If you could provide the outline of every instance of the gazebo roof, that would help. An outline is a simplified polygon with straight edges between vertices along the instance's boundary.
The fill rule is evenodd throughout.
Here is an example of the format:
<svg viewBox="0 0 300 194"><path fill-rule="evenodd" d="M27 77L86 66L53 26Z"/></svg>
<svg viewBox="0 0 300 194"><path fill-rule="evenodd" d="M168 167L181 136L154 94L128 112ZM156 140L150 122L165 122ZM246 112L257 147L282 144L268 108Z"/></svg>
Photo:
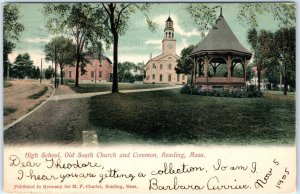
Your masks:
<svg viewBox="0 0 300 194"><path fill-rule="evenodd" d="M249 60L251 57L252 53L243 47L230 28L225 19L221 13L215 24L208 34L198 45L192 52L191 54L194 55L204 53L220 53L227 52L244 55L248 56Z"/></svg>

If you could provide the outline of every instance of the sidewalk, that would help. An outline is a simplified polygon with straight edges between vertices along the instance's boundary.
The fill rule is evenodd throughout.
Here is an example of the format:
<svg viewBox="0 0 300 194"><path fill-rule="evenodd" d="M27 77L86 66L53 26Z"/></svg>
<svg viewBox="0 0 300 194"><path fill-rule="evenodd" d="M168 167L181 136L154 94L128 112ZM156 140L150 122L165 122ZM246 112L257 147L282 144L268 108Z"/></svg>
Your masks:
<svg viewBox="0 0 300 194"><path fill-rule="evenodd" d="M54 96L45 103L42 107L31 114L18 123L4 131L4 144L30 144L34 145L39 144L62 144L81 145L83 142L83 131L89 131L93 130L91 125L89 122L89 97L99 95L103 95L111 93L111 91L90 93L76 93L67 86L60 85L56 90ZM180 88L182 86L173 86L169 87L145 89L127 90L120 91L120 93L130 93L154 91L165 90Z"/></svg>
<svg viewBox="0 0 300 194"><path fill-rule="evenodd" d="M56 92L55 96L54 96L49 100L53 100L55 101L59 100L72 99L87 98L100 95L110 94L111 92L112 91L101 92L85 93L81 93L69 92L63 88L68 86L59 86L57 90L65 90L65 93L64 93L60 91ZM141 92L156 91L174 89L183 87L181 85L177 85L175 86L165 87L161 88L157 88L141 89L125 90L121 90L118 92L123 93L132 93ZM62 95L57 95L57 94L61 94ZM59 88L62 87L61 89Z"/></svg>

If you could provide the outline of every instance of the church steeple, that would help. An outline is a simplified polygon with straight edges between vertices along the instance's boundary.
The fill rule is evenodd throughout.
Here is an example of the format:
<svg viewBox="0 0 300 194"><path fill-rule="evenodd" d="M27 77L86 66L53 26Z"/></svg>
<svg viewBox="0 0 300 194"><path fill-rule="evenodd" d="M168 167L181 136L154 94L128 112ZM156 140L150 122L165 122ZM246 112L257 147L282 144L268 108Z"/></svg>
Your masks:
<svg viewBox="0 0 300 194"><path fill-rule="evenodd" d="M174 37L174 33L173 22L170 16L169 16L165 23L165 27L164 32L165 34L164 39L173 39Z"/></svg>

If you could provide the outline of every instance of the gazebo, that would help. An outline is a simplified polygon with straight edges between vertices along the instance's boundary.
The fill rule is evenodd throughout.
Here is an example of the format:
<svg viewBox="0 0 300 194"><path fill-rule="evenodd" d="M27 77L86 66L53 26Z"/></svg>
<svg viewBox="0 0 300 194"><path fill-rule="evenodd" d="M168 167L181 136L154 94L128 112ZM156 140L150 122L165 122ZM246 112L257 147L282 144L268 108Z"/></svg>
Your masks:
<svg viewBox="0 0 300 194"><path fill-rule="evenodd" d="M193 81L198 87L207 88L219 87L226 88L240 88L245 87L246 83L246 67L249 60L251 59L252 53L243 47L230 28L222 14L222 8L221 12L215 24L206 36L191 53L191 57L194 58L194 74Z"/></svg>

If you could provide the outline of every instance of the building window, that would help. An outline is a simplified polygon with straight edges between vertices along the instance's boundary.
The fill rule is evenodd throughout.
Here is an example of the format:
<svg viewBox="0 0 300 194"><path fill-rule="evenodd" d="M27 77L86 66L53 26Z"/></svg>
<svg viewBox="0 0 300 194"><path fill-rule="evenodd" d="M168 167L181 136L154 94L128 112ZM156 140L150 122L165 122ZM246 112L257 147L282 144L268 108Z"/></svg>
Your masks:
<svg viewBox="0 0 300 194"><path fill-rule="evenodd" d="M101 60L100 63L100 67L104 66L103 65Z"/></svg>
<svg viewBox="0 0 300 194"><path fill-rule="evenodd" d="M152 77L153 81L155 78L155 74L153 74Z"/></svg>
<svg viewBox="0 0 300 194"><path fill-rule="evenodd" d="M156 69L155 63L153 63L152 68L155 69Z"/></svg>
<svg viewBox="0 0 300 194"><path fill-rule="evenodd" d="M99 71L99 76L101 79L103 72L102 71Z"/></svg>
<svg viewBox="0 0 300 194"><path fill-rule="evenodd" d="M87 77L88 76L88 72L85 72L84 75L84 77Z"/></svg>
<svg viewBox="0 0 300 194"><path fill-rule="evenodd" d="M164 80L163 79L163 75L161 73L160 75L160 81Z"/></svg>
<svg viewBox="0 0 300 194"><path fill-rule="evenodd" d="M69 71L69 78L72 78L72 71Z"/></svg>
<svg viewBox="0 0 300 194"><path fill-rule="evenodd" d="M177 74L177 82L181 81L180 80L180 76L181 75Z"/></svg>
<svg viewBox="0 0 300 194"><path fill-rule="evenodd" d="M171 82L171 74L169 74L168 77L168 81Z"/></svg>
<svg viewBox="0 0 300 194"><path fill-rule="evenodd" d="M172 69L172 65L170 63L168 66L168 69Z"/></svg>
<svg viewBox="0 0 300 194"><path fill-rule="evenodd" d="M160 65L160 69L163 69L163 65L161 63Z"/></svg>
<svg viewBox="0 0 300 194"><path fill-rule="evenodd" d="M168 57L168 59L173 59L170 57Z"/></svg>
<svg viewBox="0 0 300 194"><path fill-rule="evenodd" d="M184 82L185 78L185 75L182 75L182 79Z"/></svg>
<svg viewBox="0 0 300 194"><path fill-rule="evenodd" d="M94 78L94 71L91 71L91 78Z"/></svg>

